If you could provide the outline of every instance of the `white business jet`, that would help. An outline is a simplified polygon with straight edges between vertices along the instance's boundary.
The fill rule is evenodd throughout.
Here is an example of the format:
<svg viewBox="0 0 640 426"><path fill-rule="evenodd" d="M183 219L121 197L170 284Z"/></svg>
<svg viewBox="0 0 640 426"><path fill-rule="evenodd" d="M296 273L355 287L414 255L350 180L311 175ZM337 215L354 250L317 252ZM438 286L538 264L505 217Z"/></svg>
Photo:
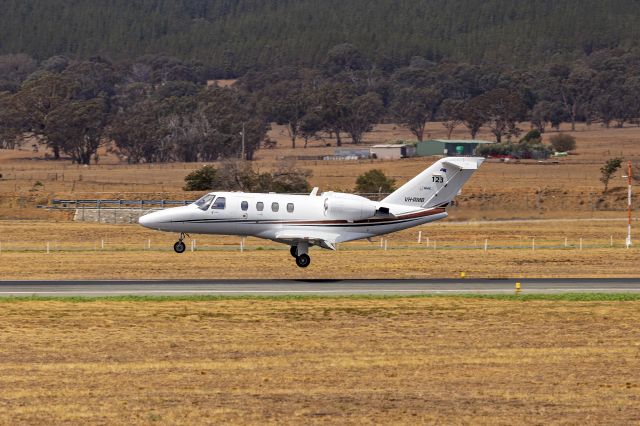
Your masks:
<svg viewBox="0 0 640 426"><path fill-rule="evenodd" d="M337 243L369 238L394 232L448 217L446 208L458 193L463 185L483 162L485 158L471 157L448 157L438 161L381 201L374 201L352 194L329 192L319 194L316 187L309 195L294 195L270 193L252 193L215 191L204 196L190 205L153 212L140 217L139 223L146 227L163 231L181 233L173 249L178 253L183 253L186 247L183 241L187 234L210 234L252 236L289 245L291 254L299 267L304 268L310 265L309 248L315 246L335 251Z"/></svg>

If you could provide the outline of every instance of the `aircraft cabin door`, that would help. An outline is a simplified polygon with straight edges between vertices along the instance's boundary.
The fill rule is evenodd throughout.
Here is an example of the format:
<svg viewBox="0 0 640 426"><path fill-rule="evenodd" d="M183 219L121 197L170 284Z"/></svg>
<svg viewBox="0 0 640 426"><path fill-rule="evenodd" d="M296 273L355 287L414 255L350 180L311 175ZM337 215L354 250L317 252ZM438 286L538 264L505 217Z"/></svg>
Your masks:
<svg viewBox="0 0 640 426"><path fill-rule="evenodd" d="M227 208L227 202L226 197L222 197L218 196L211 205L210 212L213 218L218 219L225 217L225 213Z"/></svg>

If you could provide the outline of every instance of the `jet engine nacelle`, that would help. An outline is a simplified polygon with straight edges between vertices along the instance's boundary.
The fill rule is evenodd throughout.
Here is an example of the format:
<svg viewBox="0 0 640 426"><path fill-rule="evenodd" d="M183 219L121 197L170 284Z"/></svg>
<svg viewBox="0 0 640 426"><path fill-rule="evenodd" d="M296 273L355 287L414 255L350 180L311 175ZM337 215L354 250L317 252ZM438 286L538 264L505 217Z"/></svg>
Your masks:
<svg viewBox="0 0 640 426"><path fill-rule="evenodd" d="M351 194L333 193L327 193L324 204L324 215L333 219L341 219L351 221L363 220L374 216L376 212L376 206L374 202L366 198Z"/></svg>

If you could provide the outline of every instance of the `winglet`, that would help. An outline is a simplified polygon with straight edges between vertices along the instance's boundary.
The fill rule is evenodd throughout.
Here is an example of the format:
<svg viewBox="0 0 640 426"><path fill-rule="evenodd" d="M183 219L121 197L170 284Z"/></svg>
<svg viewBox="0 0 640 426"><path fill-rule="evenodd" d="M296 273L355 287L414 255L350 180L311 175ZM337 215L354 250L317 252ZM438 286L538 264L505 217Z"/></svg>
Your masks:
<svg viewBox="0 0 640 426"><path fill-rule="evenodd" d="M318 187L314 187L310 194L308 195L312 196L316 196L318 192L319 188Z"/></svg>

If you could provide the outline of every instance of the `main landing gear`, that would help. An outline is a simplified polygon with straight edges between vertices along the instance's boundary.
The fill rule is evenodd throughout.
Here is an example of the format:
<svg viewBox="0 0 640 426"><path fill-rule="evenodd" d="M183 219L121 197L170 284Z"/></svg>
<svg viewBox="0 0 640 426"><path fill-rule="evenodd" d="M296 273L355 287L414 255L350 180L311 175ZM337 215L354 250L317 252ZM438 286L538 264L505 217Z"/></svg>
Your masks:
<svg viewBox="0 0 640 426"><path fill-rule="evenodd" d="M298 267L305 268L310 265L310 257L306 254L301 254L300 256L296 257L296 263Z"/></svg>
<svg viewBox="0 0 640 426"><path fill-rule="evenodd" d="M186 246L183 241L185 237L186 233L181 233L179 238L177 242L174 245L174 251L177 253L184 253L186 249Z"/></svg>
<svg viewBox="0 0 640 426"><path fill-rule="evenodd" d="M302 243L295 246L291 246L290 251L291 256L296 259L296 263L298 267L305 268L309 266L311 261L310 257L307 253L308 249L308 243Z"/></svg>

